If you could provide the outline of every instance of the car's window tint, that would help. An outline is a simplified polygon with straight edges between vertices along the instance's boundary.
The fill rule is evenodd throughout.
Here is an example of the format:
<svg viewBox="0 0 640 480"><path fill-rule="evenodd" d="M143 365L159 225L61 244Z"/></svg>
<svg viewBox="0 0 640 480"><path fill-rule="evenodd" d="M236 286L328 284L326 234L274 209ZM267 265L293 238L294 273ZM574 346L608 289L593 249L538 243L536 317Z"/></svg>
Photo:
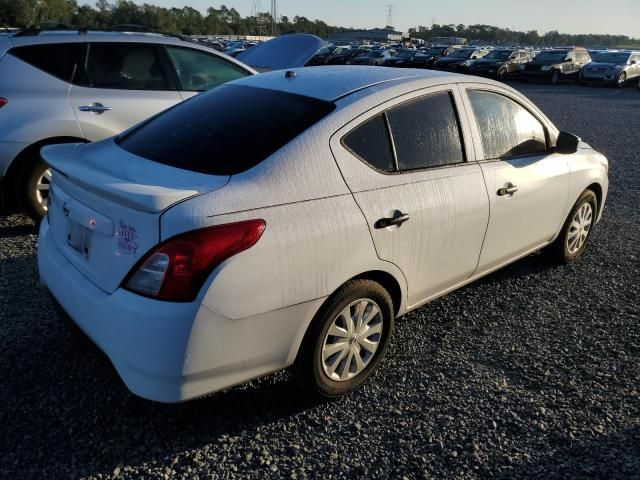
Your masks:
<svg viewBox="0 0 640 480"><path fill-rule="evenodd" d="M71 81L77 65L81 63L81 59L85 49L85 45L78 43L59 43L61 44L36 45L17 47L12 49L10 53L33 66L47 73L67 82Z"/></svg>
<svg viewBox="0 0 640 480"><path fill-rule="evenodd" d="M167 51L182 85L182 89L188 91L204 91L230 81L249 75L248 72L226 60L217 56L193 49L176 47L166 47Z"/></svg>
<svg viewBox="0 0 640 480"><path fill-rule="evenodd" d="M398 167L401 171L456 164L464 161L459 124L454 108L453 99L449 93L443 92L422 97L403 104L392 109L387 113L396 150Z"/></svg>
<svg viewBox="0 0 640 480"><path fill-rule="evenodd" d="M344 137L344 143L350 150L364 161L373 167L378 170L390 172L395 170L392 149L385 120L383 114L379 114L358 127Z"/></svg>
<svg viewBox="0 0 640 480"><path fill-rule="evenodd" d="M516 156L540 154L546 151L546 132L540 121L527 110L514 101L500 94L484 91L469 91L468 94L479 129L483 147L485 159L496 159Z"/></svg>
<svg viewBox="0 0 640 480"><path fill-rule="evenodd" d="M165 90L169 89L162 67L158 52L154 45L118 43L92 43L89 50L89 54L83 81L86 86L96 88L138 90Z"/></svg>
<svg viewBox="0 0 640 480"><path fill-rule="evenodd" d="M118 140L120 146L131 153L159 163L191 171L214 175L231 175L243 172L258 164L334 110L335 104L308 97L272 90L235 85L222 85L183 102L140 125Z"/></svg>

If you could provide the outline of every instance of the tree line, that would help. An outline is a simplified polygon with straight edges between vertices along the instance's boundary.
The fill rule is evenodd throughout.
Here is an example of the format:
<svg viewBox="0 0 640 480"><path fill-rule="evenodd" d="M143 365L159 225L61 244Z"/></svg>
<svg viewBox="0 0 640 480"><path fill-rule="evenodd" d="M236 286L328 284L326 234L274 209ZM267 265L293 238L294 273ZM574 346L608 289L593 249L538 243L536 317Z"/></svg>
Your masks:
<svg viewBox="0 0 640 480"><path fill-rule="evenodd" d="M141 5L129 0L98 0L94 6L84 4L79 5L77 0L0 0L0 24L11 27L23 27L36 26L46 22L58 23L74 27L108 28L115 25L134 24L163 32L190 35L263 35L307 32L325 38L335 33L354 29L337 26L331 26L320 20L311 20L303 16L288 17L283 15L275 23L269 13L261 13L254 16L242 17L237 10L224 6L208 8L205 14L189 6L181 8L165 8L146 3ZM535 30L523 32L486 25L435 25L430 27L422 26L410 30L412 37L428 39L434 37L463 37L488 43L534 45L563 45L640 46L640 40L623 35L572 35L551 31L541 35Z"/></svg>

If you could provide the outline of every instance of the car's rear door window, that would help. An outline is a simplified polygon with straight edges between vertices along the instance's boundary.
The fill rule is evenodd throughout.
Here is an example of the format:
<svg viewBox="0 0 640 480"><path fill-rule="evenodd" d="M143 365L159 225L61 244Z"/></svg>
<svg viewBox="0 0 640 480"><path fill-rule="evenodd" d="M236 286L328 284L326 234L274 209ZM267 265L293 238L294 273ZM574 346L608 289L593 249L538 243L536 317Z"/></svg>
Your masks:
<svg viewBox="0 0 640 480"><path fill-rule="evenodd" d="M95 42L90 44L88 58L81 84L94 88L133 90L169 90L169 86L164 72L157 46L150 44L112 43Z"/></svg>
<svg viewBox="0 0 640 480"><path fill-rule="evenodd" d="M86 48L86 44L78 43L61 43L57 44L42 44L16 47L9 52L16 57L45 72L57 78L66 82L71 82L74 74L78 65L82 63L82 59Z"/></svg>
<svg viewBox="0 0 640 480"><path fill-rule="evenodd" d="M176 47L167 46L166 49L181 84L182 90L187 91L204 91L230 81L247 76L249 72L230 62L218 56L190 48Z"/></svg>
<svg viewBox="0 0 640 480"><path fill-rule="evenodd" d="M392 109L387 112L390 127L397 156L397 163L400 171L404 171L457 164L464 161L464 154L459 123L451 93L443 92L422 97L405 103Z"/></svg>
<svg viewBox="0 0 640 480"><path fill-rule="evenodd" d="M377 170L388 172L394 171L395 167L391 143L388 130L384 116L384 114L378 114L346 135L343 140L343 144L363 161Z"/></svg>
<svg viewBox="0 0 640 480"><path fill-rule="evenodd" d="M518 156L536 155L544 153L547 149L547 142L546 131L542 123L524 107L504 95L488 91L470 90L468 95L478 126L484 152L484 159L501 159Z"/></svg>
<svg viewBox="0 0 640 480"><path fill-rule="evenodd" d="M335 104L309 97L278 91L238 85L222 85L182 103L136 127L118 140L120 146L131 153L162 164L196 172L214 175L234 175L247 170L258 164L334 110Z"/></svg>

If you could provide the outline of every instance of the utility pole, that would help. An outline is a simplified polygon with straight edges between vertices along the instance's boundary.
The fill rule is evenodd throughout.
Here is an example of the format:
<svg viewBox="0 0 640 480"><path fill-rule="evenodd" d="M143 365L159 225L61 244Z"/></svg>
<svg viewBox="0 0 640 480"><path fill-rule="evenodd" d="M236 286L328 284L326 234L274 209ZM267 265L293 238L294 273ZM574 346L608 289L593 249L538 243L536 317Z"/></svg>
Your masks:
<svg viewBox="0 0 640 480"><path fill-rule="evenodd" d="M274 37L275 36L277 32L277 25L279 20L278 17L277 0L272 0L271 3L271 8L272 26L271 33Z"/></svg>
<svg viewBox="0 0 640 480"><path fill-rule="evenodd" d="M387 15L386 25L389 27L393 27L393 22L394 10L395 6L393 5L387 5L386 8L386 17Z"/></svg>

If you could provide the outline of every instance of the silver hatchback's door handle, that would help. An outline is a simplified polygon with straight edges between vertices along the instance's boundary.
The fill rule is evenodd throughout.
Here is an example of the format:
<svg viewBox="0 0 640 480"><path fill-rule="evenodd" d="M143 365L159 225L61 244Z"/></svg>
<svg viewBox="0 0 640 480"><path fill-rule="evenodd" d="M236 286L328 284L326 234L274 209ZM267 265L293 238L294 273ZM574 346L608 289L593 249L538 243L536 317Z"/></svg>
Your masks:
<svg viewBox="0 0 640 480"><path fill-rule="evenodd" d="M100 114L105 113L103 112L108 111L112 110L112 107L105 106L102 104L97 102L86 106L81 106L80 105L79 110L83 112L90 112Z"/></svg>

